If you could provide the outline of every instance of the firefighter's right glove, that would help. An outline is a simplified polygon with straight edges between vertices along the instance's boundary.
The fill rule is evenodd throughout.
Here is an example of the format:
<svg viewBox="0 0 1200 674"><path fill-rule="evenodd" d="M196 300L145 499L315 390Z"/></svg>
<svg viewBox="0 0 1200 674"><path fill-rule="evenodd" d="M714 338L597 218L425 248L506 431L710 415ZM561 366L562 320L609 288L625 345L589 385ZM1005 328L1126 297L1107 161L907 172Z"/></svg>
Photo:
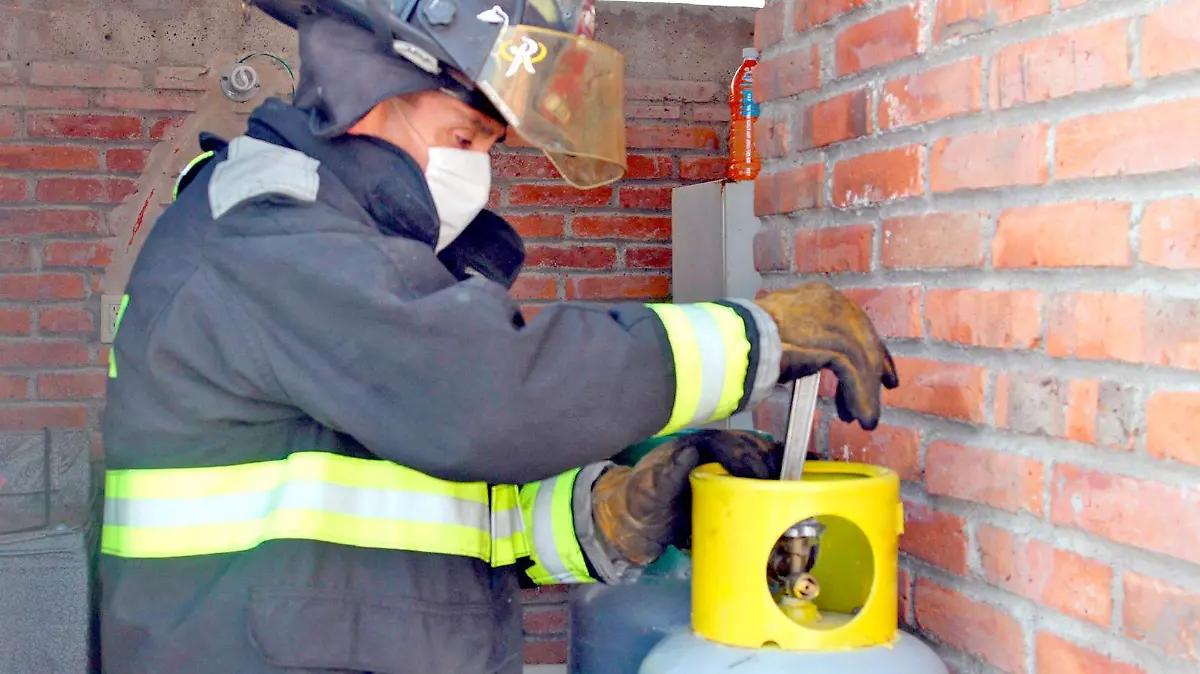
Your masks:
<svg viewBox="0 0 1200 674"><path fill-rule="evenodd" d="M759 434L742 431L703 430L673 438L651 451L632 468L619 466L608 469L592 487L593 517L597 532L609 548L634 565L645 566L657 559L670 544L685 550L690 545L691 529L691 497L689 475L698 465L718 462L733 476L775 479L779 477L783 445Z"/></svg>
<svg viewBox="0 0 1200 674"><path fill-rule="evenodd" d="M864 311L846 296L826 283L814 282L767 294L755 302L776 321L783 346L780 384L820 372L824 368L830 368L838 378L836 402L839 418L846 423L857 420L866 431L876 429L881 411L881 387L896 388L899 383L893 360Z"/></svg>

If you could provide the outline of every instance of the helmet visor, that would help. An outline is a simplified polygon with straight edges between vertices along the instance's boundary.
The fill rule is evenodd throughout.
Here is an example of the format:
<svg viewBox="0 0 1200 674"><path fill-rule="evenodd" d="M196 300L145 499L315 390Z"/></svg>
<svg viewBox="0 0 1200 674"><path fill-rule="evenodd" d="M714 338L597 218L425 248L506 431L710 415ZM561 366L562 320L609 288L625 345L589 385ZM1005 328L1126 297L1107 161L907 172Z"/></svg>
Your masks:
<svg viewBox="0 0 1200 674"><path fill-rule="evenodd" d="M576 35L528 25L511 25L503 29L476 83L521 138L544 152L567 182L581 189L595 188L619 180L626 171L626 150L623 106L624 92L623 84L624 58L620 52L604 44Z"/></svg>

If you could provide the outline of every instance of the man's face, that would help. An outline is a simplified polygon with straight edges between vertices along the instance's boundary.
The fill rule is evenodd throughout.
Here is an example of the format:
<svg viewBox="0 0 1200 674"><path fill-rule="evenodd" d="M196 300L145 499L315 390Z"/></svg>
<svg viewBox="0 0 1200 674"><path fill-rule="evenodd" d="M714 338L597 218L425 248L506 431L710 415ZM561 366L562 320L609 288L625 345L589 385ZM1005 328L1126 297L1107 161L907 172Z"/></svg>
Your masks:
<svg viewBox="0 0 1200 674"><path fill-rule="evenodd" d="M442 92L428 91L396 98L381 106L385 114L376 135L408 152L424 170L428 160L427 147L442 147L487 152L504 137L507 128L486 115Z"/></svg>

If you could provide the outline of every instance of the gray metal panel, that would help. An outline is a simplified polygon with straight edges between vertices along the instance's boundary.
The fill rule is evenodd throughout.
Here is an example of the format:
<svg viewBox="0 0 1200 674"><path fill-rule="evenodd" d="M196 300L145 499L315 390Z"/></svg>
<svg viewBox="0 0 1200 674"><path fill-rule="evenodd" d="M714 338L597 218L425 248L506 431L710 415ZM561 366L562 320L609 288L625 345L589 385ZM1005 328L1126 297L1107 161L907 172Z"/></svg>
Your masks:
<svg viewBox="0 0 1200 674"><path fill-rule="evenodd" d="M689 302L710 301L725 296L724 259L725 245L723 191L721 182L709 182L675 188L672 193L672 293L675 302Z"/></svg>
<svg viewBox="0 0 1200 674"><path fill-rule="evenodd" d="M754 264L754 238L761 226L759 218L755 216L753 203L754 185L752 181L727 183L724 188L725 292L727 296L752 299L761 287L762 279Z"/></svg>

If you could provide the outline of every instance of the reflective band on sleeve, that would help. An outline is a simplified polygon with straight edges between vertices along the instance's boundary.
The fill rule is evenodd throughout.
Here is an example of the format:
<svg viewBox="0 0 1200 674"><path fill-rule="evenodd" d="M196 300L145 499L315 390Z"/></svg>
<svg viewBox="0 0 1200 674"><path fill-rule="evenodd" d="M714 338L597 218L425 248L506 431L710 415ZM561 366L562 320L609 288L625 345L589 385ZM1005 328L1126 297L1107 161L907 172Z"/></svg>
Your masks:
<svg viewBox="0 0 1200 674"><path fill-rule="evenodd" d="M112 337L114 341L122 319L129 302L129 294L124 294L118 307L117 314L114 321ZM109 349L109 368L108 377L114 379L118 377L118 373L115 350Z"/></svg>
<svg viewBox="0 0 1200 674"><path fill-rule="evenodd" d="M502 566L514 563L518 558L527 557L531 553L525 532L518 488L514 485L497 485L492 487L491 519L492 551L490 561L492 566Z"/></svg>
<svg viewBox="0 0 1200 674"><path fill-rule="evenodd" d="M749 363L750 346L743 321L733 309L713 303L690 304L652 304L647 306L658 315L663 324L672 348L676 381L675 399L668 425L656 435L670 434L692 425L704 424L727 417L735 412L745 393Z"/></svg>
<svg viewBox="0 0 1200 674"><path fill-rule="evenodd" d="M180 172L175 183L172 195L172 201L176 200L184 181L189 175L191 171L204 161L214 156L214 151L207 151L198 155L189 162Z"/></svg>
<svg viewBox="0 0 1200 674"><path fill-rule="evenodd" d="M565 584L594 582L588 571L584 555L575 534L573 500L574 483L581 469L573 469L553 478L521 487L521 505L524 515L525 530L532 541L531 556L534 563L527 571L529 578L537 584Z"/></svg>
<svg viewBox="0 0 1200 674"><path fill-rule="evenodd" d="M390 462L318 452L297 452L282 460L222 467L108 471L101 547L103 553L125 557L159 558L245 551L271 539L300 538L346 545L460 555L491 561L497 547L505 565L526 553L514 486L493 487L493 499L508 506L493 513L487 484L446 482Z"/></svg>

